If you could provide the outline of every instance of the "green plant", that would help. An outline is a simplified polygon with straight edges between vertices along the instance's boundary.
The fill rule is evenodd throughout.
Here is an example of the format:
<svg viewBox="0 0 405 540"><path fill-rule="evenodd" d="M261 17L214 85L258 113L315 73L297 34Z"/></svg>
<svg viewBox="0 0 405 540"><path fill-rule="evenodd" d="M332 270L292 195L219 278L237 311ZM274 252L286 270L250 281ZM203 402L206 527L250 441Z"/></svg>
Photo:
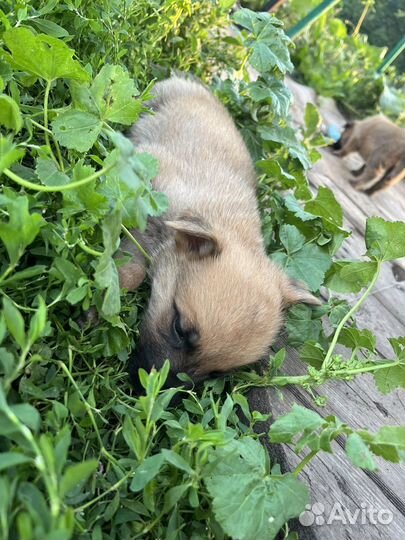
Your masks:
<svg viewBox="0 0 405 540"><path fill-rule="evenodd" d="M390 68L385 75L376 73L388 48L382 48L383 44L378 47L370 44L366 35L361 33L355 34L349 30L345 23L338 17L339 9L334 8L309 27L296 41L296 48L293 54L294 65L306 84L314 88L319 94L337 99L348 111L351 115L362 116L373 113L378 107L380 97L386 81L395 86L400 85L400 79L397 75L394 68ZM297 13L304 15L310 10L311 6L306 2L299 0L292 0L282 12L282 17L289 26L297 23Z"/></svg>
<svg viewBox="0 0 405 540"><path fill-rule="evenodd" d="M304 465L319 451L332 451L332 442L338 433L347 437L346 452L354 465L374 469L374 453L397 463L403 454L404 427L388 427L373 435L363 430L356 432L335 418L323 419L314 413L296 406L288 416L275 420L268 435L274 443L290 442L302 433L296 452L309 451L295 471L282 474L259 443L260 423L268 417L250 410L244 393L251 386L297 384L309 389L329 379L349 378L372 371L383 393L405 384L404 338L392 338L393 362L380 362L375 358L375 337L369 331L357 329L352 318L377 281L381 263L405 255L400 239L404 235L405 224L369 219L366 236L369 261L333 261L333 256L348 234L342 227L342 212L332 193L324 187L313 197L304 172L319 155L315 149L326 141L317 133L321 122L315 107L306 108L306 130L299 136L287 124L290 96L281 79L292 68L287 48L289 42L276 18L243 10L234 15L243 32L217 42L231 2L190 2L190 18L153 19L162 7L176 10L176 2L126 2L124 7L141 11L138 18L124 19L116 3L49 2L40 10L37 3L9 4L0 12L0 538L25 540L80 540L152 538L274 538L280 529L288 530L287 521L299 515L308 500L308 493L298 477ZM333 297L319 309L305 307L290 309L287 322L290 342L298 347L303 361L309 364L307 374L298 379L282 376L283 351L271 356L268 372L261 378L249 370L220 380L209 381L200 390L162 389L168 372L168 362L160 372L139 373L145 396L132 396L127 382L126 359L137 337L138 312L147 289L126 295L118 286L117 267L126 261L112 258L127 227L145 228L147 216L165 211L167 201L151 185L159 165L152 156L140 154L119 131L131 125L146 108L152 74L147 56L135 66L131 43L141 32L146 42L140 48L156 61L161 57L163 74L171 64L188 68L198 63L194 47L196 23L205 37L204 49L219 55L197 65L208 79L223 64L223 47L231 45L241 60L237 71L229 69L213 88L230 108L257 160L260 173L259 200L263 216L263 230L270 254L294 277L305 279L313 293L328 285L330 290L364 292L353 308ZM336 342L353 350L348 360L335 353ZM83 312L96 308L99 318L97 323L83 320ZM246 73L249 64L258 71L257 82L250 82ZM325 332L321 318L328 317L332 331ZM180 49L166 36L181 36ZM197 19L202 10L211 15L204 21ZM97 15L104 9L109 11L101 23ZM169 405L175 397L181 399L178 408Z"/></svg>
<svg viewBox="0 0 405 540"><path fill-rule="evenodd" d="M403 27L405 14L403 3L399 0L388 0L383 2L371 0L345 0L340 7L339 17L352 27L356 25L366 4L371 4L371 8L368 11L362 25L362 32L367 35L371 44L380 47L388 47L390 50L400 40L403 35ZM405 69L405 57L403 53L396 59L395 64L398 71L404 73Z"/></svg>

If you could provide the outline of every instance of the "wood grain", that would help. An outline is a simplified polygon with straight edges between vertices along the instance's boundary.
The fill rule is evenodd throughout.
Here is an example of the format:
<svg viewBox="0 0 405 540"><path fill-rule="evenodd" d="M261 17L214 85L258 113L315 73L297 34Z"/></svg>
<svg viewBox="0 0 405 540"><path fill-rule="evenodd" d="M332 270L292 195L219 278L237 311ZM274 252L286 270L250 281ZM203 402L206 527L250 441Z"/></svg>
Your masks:
<svg viewBox="0 0 405 540"><path fill-rule="evenodd" d="M405 530L405 470L402 466L378 460L379 470L376 474L353 467L348 461L344 451L345 440L341 436L334 444L334 454L321 453L310 463L301 475L302 480L310 487L312 504L320 503L326 508L321 517L325 518L336 502L353 513L356 509L363 510L370 507L392 513L392 520L390 524L372 523L368 518L363 525L360 518L354 525L338 519L329 524L304 526L297 521L292 524L292 530L298 530L300 539L309 540L392 540L402 538ZM281 393L271 389L255 389L250 392L249 399L252 408L265 413L271 411L273 419L288 412L295 403L311 408L323 416L333 415L354 428L366 428L373 432L386 425L400 425L405 423L405 391L397 391L385 397L379 393L371 376L365 375L354 380L331 382L317 389L314 395L324 396L328 399L325 408L316 407L311 396L300 387L287 387ZM344 160L336 157L328 150L322 150L322 158L309 173L309 180L314 189L325 186L330 188L343 208L345 226L352 234L337 254L337 258L361 259L365 252L364 235L367 216L380 216L390 221L405 220L405 183L371 197L357 191L349 184L350 168L354 166L355 157ZM377 335L377 353L384 358L390 358L392 352L387 337L405 335L405 259L385 264L375 290L362 307L356 318L359 327L371 329ZM330 100L319 100L313 90L290 80L286 83L294 94L293 119L297 126L303 124L303 112L308 101L319 105L325 126L331 123L341 127L346 121ZM261 440L268 447L272 459L280 463L284 471L293 470L300 460L288 445L271 445L265 435ZM288 357L282 371L289 374L299 374L306 371L295 350L288 349ZM268 432L269 423L259 426L262 432ZM352 303L357 295L346 295L347 300ZM285 338L281 337L278 345L284 346Z"/></svg>

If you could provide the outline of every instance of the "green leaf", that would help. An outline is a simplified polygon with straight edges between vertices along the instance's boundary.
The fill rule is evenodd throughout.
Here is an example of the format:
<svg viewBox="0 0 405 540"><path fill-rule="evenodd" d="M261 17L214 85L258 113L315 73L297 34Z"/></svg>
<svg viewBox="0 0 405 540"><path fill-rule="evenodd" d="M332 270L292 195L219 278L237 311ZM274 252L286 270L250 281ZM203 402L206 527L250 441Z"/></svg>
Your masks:
<svg viewBox="0 0 405 540"><path fill-rule="evenodd" d="M34 484L23 482L18 486L18 499L35 517L38 523L42 523L46 528L50 527L51 519L50 511L44 496L38 487Z"/></svg>
<svg viewBox="0 0 405 540"><path fill-rule="evenodd" d="M10 410L14 413L21 422L27 426L32 430L36 432L38 431L41 423L41 418L39 413L37 409L28 403L23 403L10 406Z"/></svg>
<svg viewBox="0 0 405 540"><path fill-rule="evenodd" d="M65 425L62 429L58 434L55 440L54 452L55 458L55 464L58 475L61 475L63 469L67 460L68 450L71 443L71 434L69 426Z"/></svg>
<svg viewBox="0 0 405 540"><path fill-rule="evenodd" d="M320 345L315 341L307 341L304 345L299 351L300 359L305 362L309 364L317 369L321 369L326 354L324 350L321 345Z"/></svg>
<svg viewBox="0 0 405 540"><path fill-rule="evenodd" d="M54 22L50 20L36 18L31 21L38 29L38 30L56 38L67 37L69 34L64 28Z"/></svg>
<svg viewBox="0 0 405 540"><path fill-rule="evenodd" d="M134 477L130 485L130 489L135 492L140 491L154 478L158 475L165 461L164 455L160 453L150 457L144 460L138 467L135 472Z"/></svg>
<svg viewBox="0 0 405 540"><path fill-rule="evenodd" d="M184 458L177 453L171 450L163 449L161 453L164 457L166 462L183 471L190 475L194 474L194 470L190 466Z"/></svg>
<svg viewBox="0 0 405 540"><path fill-rule="evenodd" d="M283 225L280 229L279 236L281 241L285 248L288 255L291 255L301 250L305 243L305 238L294 225Z"/></svg>
<svg viewBox="0 0 405 540"><path fill-rule="evenodd" d="M276 67L283 73L293 70L293 66L291 63L288 51L281 43L274 42L272 48L266 43L258 41L252 45L252 52L249 61L252 67L261 73L269 72L272 68Z"/></svg>
<svg viewBox="0 0 405 540"><path fill-rule="evenodd" d="M339 336L338 341L341 344L351 349L359 348L366 349L373 352L375 351L376 343L376 338L372 332L366 329L362 330L354 327L348 328L343 328Z"/></svg>
<svg viewBox="0 0 405 540"><path fill-rule="evenodd" d="M158 161L153 157L147 154L136 154L133 143L120 134L114 133L113 140L119 150L114 150L105 160L105 167L113 165L112 169L106 174L106 181L101 184L99 190L115 207L122 208L123 218L123 224L128 227L135 227L141 230L145 229L148 215L158 216L168 208L168 200L166 195L155 192L151 189L151 181L156 175L158 171Z"/></svg>
<svg viewBox="0 0 405 540"><path fill-rule="evenodd" d="M304 244L305 238L294 225L283 225L280 229L280 239L285 248L288 253L281 253L277 252L272 254L272 259L282 267L283 267L290 277L306 283L311 291L317 291L323 283L325 274L331 265L331 258L329 254L317 245L313 244Z"/></svg>
<svg viewBox="0 0 405 540"><path fill-rule="evenodd" d="M401 336L403 337L393 338L389 338L389 340L391 347L392 347L395 354L398 358L398 359L405 360L405 336Z"/></svg>
<svg viewBox="0 0 405 540"><path fill-rule="evenodd" d="M284 201L286 208L302 221L310 221L316 219L317 216L312 214L308 212L303 209L298 201L292 194L288 194L284 199Z"/></svg>
<svg viewBox="0 0 405 540"><path fill-rule="evenodd" d="M282 127L275 125L270 126L266 125L258 125L258 132L263 140L275 142L280 144L286 147L291 157L298 159L304 169L308 169L311 167L312 163L307 151L303 145L297 140L294 129L288 126L286 127Z"/></svg>
<svg viewBox="0 0 405 540"><path fill-rule="evenodd" d="M102 125L101 120L91 113L72 109L68 111L61 113L52 124L54 134L59 143L67 148L76 150L80 152L87 152L95 143L101 131Z"/></svg>
<svg viewBox="0 0 405 540"><path fill-rule="evenodd" d="M9 376L12 374L14 366L16 362L14 355L5 349L6 348L0 347L0 373ZM0 326L3 326L3 322L5 329L4 316L0 320Z"/></svg>
<svg viewBox="0 0 405 540"><path fill-rule="evenodd" d="M350 460L355 466L372 471L378 469L375 463L371 452L368 446L360 436L356 433L353 433L348 436L346 443L345 449L346 453Z"/></svg>
<svg viewBox="0 0 405 540"><path fill-rule="evenodd" d="M305 120L305 137L309 137L319 130L322 122L322 119L316 106L309 101L306 105L304 118ZM319 188L322 189L328 189L326 188Z"/></svg>
<svg viewBox="0 0 405 540"><path fill-rule="evenodd" d="M392 392L398 388L405 388L405 363L375 371L373 374L376 385L379 391L383 394L388 394Z"/></svg>
<svg viewBox="0 0 405 540"><path fill-rule="evenodd" d="M74 50L69 48L64 42L56 38L44 34L36 35L29 29L20 27L15 27L4 32L3 39L6 45L11 52L12 58L12 64L19 69L28 73L42 78L50 82L59 78L73 79L85 81L89 78L87 72L83 69L78 61L73 60Z"/></svg>
<svg viewBox="0 0 405 540"><path fill-rule="evenodd" d="M327 229L331 226L333 231L336 227L340 228L343 223L343 210L339 203L337 202L333 193L329 188L324 187L320 187L317 194L316 198L310 201L305 204L305 211L317 216L321 217Z"/></svg>
<svg viewBox="0 0 405 540"><path fill-rule="evenodd" d="M325 285L332 290L341 293L354 293L358 292L363 288L369 285L377 270L377 263L373 261L356 262L346 261L335 261L327 273L325 281Z"/></svg>
<svg viewBox="0 0 405 540"><path fill-rule="evenodd" d="M302 432L313 431L322 426L326 421L316 412L294 404L291 411L285 415L278 418L271 426L269 432L270 441L274 443L288 442L292 442L294 436Z"/></svg>
<svg viewBox="0 0 405 540"><path fill-rule="evenodd" d="M64 204L65 208L69 208L72 214L76 214L80 212L86 211L95 217L102 217L110 210L107 199L97 191L98 186L97 179L75 189L71 189L67 191L63 192ZM75 165L72 172L72 183L83 179L93 174L95 170L93 167L83 164L83 160L79 160Z"/></svg>
<svg viewBox="0 0 405 540"><path fill-rule="evenodd" d="M384 458L385 459L397 463L404 460L405 453L405 427L399 426L384 426L373 436L367 433L362 432L361 434L369 444L373 453Z"/></svg>
<svg viewBox="0 0 405 540"><path fill-rule="evenodd" d="M322 326L321 315L324 313L321 308L314 309L306 305L294 305L288 312L286 325L288 334L288 341L291 346L299 346L308 341L319 341L322 331Z"/></svg>
<svg viewBox="0 0 405 540"><path fill-rule="evenodd" d="M281 23L276 18L267 13L258 13L244 8L237 10L233 17L238 24L248 29L252 34L254 38L246 40L246 46L252 51L249 60L250 64L261 73L269 72L276 66L282 74L293 69L287 45L291 42L287 37L278 27Z"/></svg>
<svg viewBox="0 0 405 540"><path fill-rule="evenodd" d="M0 471L9 469L9 468L32 461L31 458L15 452L2 452L0 455Z"/></svg>
<svg viewBox="0 0 405 540"><path fill-rule="evenodd" d="M365 238L367 249L367 255L380 261L384 261L393 260L405 257L405 222L389 222L379 217L367 218Z"/></svg>
<svg viewBox="0 0 405 540"><path fill-rule="evenodd" d="M303 510L308 500L308 492L306 487L290 474L282 475L269 475L266 469L266 461L263 449L259 442L248 438L233 441L224 448L219 448L212 453L215 461L209 465L203 476L209 493L213 499L213 508L215 517L227 535L240 540L249 540L263 538L270 540L274 539L285 522L299 515Z"/></svg>
<svg viewBox="0 0 405 540"><path fill-rule="evenodd" d="M40 156L37 160L36 171L38 177L43 184L49 186L57 186L64 185L69 183L69 178L66 174L61 172L57 166L54 161L49 158L40 158Z"/></svg>
<svg viewBox="0 0 405 540"><path fill-rule="evenodd" d="M125 125L131 125L138 119L139 115L143 108L141 102L134 98L139 95L139 91L136 87L134 82L126 71L121 66L111 65L105 65L95 78L90 90L98 109L101 120L119 123Z"/></svg>
<svg viewBox="0 0 405 540"><path fill-rule="evenodd" d="M247 90L252 100L257 103L267 102L271 103L272 111L279 116L283 117L287 116L290 104L292 98L290 90L285 86L283 82L278 80L273 77L268 77L268 79L255 81L255 82L248 85Z"/></svg>
<svg viewBox="0 0 405 540"><path fill-rule="evenodd" d="M283 366L286 356L286 350L283 348L278 351L271 359L271 367L276 370L278 370Z"/></svg>
<svg viewBox="0 0 405 540"><path fill-rule="evenodd" d="M179 501L183 497L184 497L190 486L189 484L180 484L182 485L175 486L166 491L164 498L164 502L163 511L165 513L169 512Z"/></svg>
<svg viewBox="0 0 405 540"><path fill-rule="evenodd" d="M21 115L19 107L15 100L8 96L3 94L4 95L0 95L0 124L11 130L15 131L17 134L21 129L23 124Z"/></svg>
<svg viewBox="0 0 405 540"><path fill-rule="evenodd" d="M26 339L24 327L24 321L22 316L18 309L14 305L8 297L3 297L3 312L6 324L9 331L12 336L20 348L24 348L26 343Z"/></svg>
<svg viewBox="0 0 405 540"><path fill-rule="evenodd" d="M69 466L66 470L62 478L60 485L60 496L63 497L67 495L71 491L78 486L84 484L91 475L97 470L98 466L98 461L93 459Z"/></svg>
<svg viewBox="0 0 405 540"><path fill-rule="evenodd" d="M46 326L47 316L47 308L44 299L39 295L38 300L39 306L35 313L31 318L29 328L28 339L30 344L33 344L42 335L44 331Z"/></svg>
<svg viewBox="0 0 405 540"><path fill-rule="evenodd" d="M0 134L0 174L6 169L10 167L13 163L20 159L24 156L24 150L19 148L13 143L11 139Z"/></svg>
<svg viewBox="0 0 405 540"><path fill-rule="evenodd" d="M5 204L9 214L9 222L0 222L0 238L5 245L12 265L15 265L23 254L27 246L31 244L38 234L41 228L45 223L41 215L36 213L30 214L29 209L28 197L24 196L18 196L9 191L6 195L0 197L0 205Z"/></svg>
<svg viewBox="0 0 405 540"><path fill-rule="evenodd" d="M102 309L103 314L107 316L111 316L119 313L121 305L120 302L120 292L118 272L115 261L112 256L118 248L121 229L121 211L115 210L106 217L102 225L103 239L105 249L96 266L95 277L95 281L97 286L102 289L106 289L103 302Z"/></svg>

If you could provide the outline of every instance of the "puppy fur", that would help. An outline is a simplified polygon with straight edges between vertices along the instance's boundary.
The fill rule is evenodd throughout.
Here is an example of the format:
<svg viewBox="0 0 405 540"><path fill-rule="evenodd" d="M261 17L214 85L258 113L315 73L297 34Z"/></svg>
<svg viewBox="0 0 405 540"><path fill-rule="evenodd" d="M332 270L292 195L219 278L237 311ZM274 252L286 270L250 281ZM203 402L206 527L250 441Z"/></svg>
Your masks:
<svg viewBox="0 0 405 540"><path fill-rule="evenodd" d="M342 157L352 152L358 152L365 161L365 165L358 171L353 173L355 177L352 183L357 190L364 191L369 194L388 189L405 178L405 130L400 128L383 115L377 115L360 121L350 122L345 126L340 143L340 148L335 154Z"/></svg>
<svg viewBox="0 0 405 540"><path fill-rule="evenodd" d="M147 152L158 158L160 165L159 173L154 182L154 188L165 193L169 200L169 209L162 220L151 220L146 232L136 238L152 253L151 274L151 296L140 330L140 337L130 366L133 382L139 367L149 370L154 366L159 368L167 357L171 361L172 374L169 383L178 384L175 373L185 372L196 381L257 361L266 355L282 324L284 309L293 303L300 302L319 304L318 300L300 285L289 280L282 270L269 260L265 252L255 191L256 181L253 164L247 149L229 114L216 98L200 83L178 77L173 77L156 85L153 90L154 98L150 104L155 114L144 115L133 129L132 138L138 152ZM135 253L132 262L121 271L121 285L133 289L142 278L144 262L140 253Z"/></svg>

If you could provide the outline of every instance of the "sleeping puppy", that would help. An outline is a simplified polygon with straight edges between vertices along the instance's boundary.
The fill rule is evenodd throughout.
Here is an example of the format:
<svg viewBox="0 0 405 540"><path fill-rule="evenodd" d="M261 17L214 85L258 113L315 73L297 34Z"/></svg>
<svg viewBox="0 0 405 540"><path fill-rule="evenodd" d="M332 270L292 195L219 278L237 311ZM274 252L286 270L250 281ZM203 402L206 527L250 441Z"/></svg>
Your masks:
<svg viewBox="0 0 405 540"><path fill-rule="evenodd" d="M169 209L161 220L151 220L145 234L135 233L143 246L151 253L151 297L140 328L140 337L130 364L131 379L136 383L138 368L160 368L166 358L171 361L171 375L168 382L173 385L179 384L176 374L185 371L196 383L215 373L219 374L255 362L268 354L269 348L281 327L285 308L296 302L319 304L318 300L299 284L293 282L266 256L257 204L255 171L249 153L229 114L219 101L200 83L174 76L156 85L153 90L154 99L149 103L154 113L143 116L133 129L132 138L138 152L149 152L159 160L161 170L153 183L153 188L166 194L169 200ZM121 286L134 289L145 275L145 262L141 254L135 251L131 262L121 270Z"/></svg>

